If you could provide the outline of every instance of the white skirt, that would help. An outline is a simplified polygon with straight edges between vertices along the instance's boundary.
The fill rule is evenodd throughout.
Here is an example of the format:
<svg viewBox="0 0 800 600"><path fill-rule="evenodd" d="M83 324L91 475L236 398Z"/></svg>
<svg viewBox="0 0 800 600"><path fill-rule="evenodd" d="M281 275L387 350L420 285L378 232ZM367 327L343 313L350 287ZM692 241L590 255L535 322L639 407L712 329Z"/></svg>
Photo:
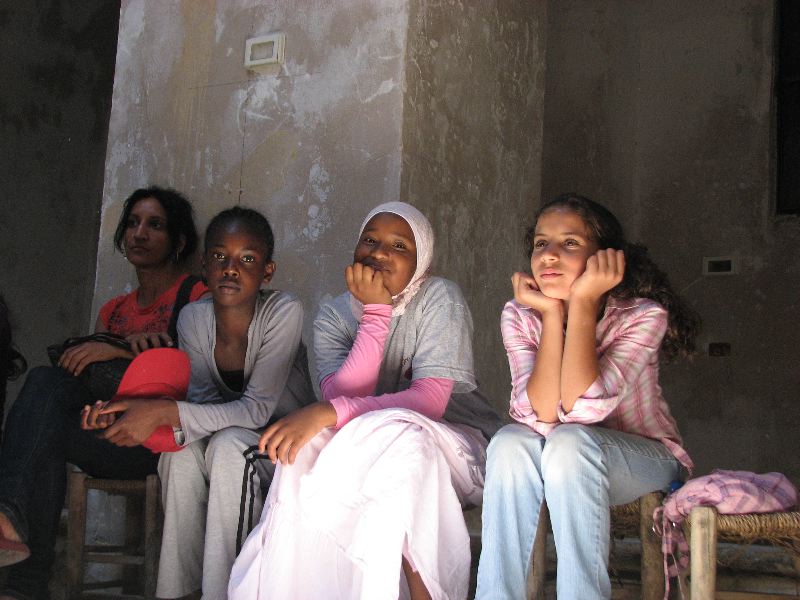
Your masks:
<svg viewBox="0 0 800 600"><path fill-rule="evenodd" d="M487 442L479 431L471 427L433 421L415 412L401 408L371 412L353 420L340 430L325 429L301 449L293 465L278 465L259 524L251 533L233 567L229 587L230 600L395 600L408 594L401 566L402 555L419 572L433 599L460 600L467 597L470 562L470 543L461 508L481 504Z"/></svg>

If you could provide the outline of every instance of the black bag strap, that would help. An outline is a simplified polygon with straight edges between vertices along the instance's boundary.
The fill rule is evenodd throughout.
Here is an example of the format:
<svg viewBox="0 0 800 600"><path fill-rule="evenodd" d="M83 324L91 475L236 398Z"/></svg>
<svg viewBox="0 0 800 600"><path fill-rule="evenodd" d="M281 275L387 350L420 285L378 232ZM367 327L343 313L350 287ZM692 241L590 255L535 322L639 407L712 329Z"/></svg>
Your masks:
<svg viewBox="0 0 800 600"><path fill-rule="evenodd" d="M249 534L253 527L253 514L254 512L256 461L261 460L269 460L268 455L258 453L258 446L250 446L243 453L245 460L245 465L243 474L240 507L240 511L236 542L236 554L238 555L245 537ZM246 534L244 530L245 508L247 504L248 521ZM249 504L247 500L248 494L248 484L249 486Z"/></svg>
<svg viewBox="0 0 800 600"><path fill-rule="evenodd" d="M195 275L188 275L181 284L176 294L176 299L167 329L168 334L174 342L174 346L178 347L177 323L180 311L185 305L189 303L191 292L194 287L201 279Z"/></svg>

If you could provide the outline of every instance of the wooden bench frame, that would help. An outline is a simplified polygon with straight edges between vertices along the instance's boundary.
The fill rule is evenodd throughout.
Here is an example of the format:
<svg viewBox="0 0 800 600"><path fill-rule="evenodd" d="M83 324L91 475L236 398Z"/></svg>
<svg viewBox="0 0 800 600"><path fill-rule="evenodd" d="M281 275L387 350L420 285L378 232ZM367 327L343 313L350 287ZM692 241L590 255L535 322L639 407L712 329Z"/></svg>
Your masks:
<svg viewBox="0 0 800 600"><path fill-rule="evenodd" d="M90 597L94 599L110 598L121 599L143 598L147 600L155 599L156 583L161 535L161 523L159 507L160 483L157 475L151 474L144 480L122 480L93 478L80 471L72 471L69 476L69 491L66 559L67 575L66 588L68 600L75 600L86 597L84 591L122 587L124 592L133 583L138 583L142 590L142 594L104 594L92 593ZM87 492L91 489L99 490L112 495L122 495L126 497L126 514L125 543L121 545L86 545ZM100 563L124 565L125 571L123 578L119 580L90 583L84 581L85 563Z"/></svg>
<svg viewBox="0 0 800 600"><path fill-rule="evenodd" d="M637 534L641 542L641 600L663 600L664 588L663 555L661 549L661 538L653 530L653 512L662 502L663 494L659 492L652 492L629 504L611 507L612 535L629 534ZM533 550L532 562L527 584L527 600L543 600L546 575L546 542L550 519L546 504L543 501Z"/></svg>
<svg viewBox="0 0 800 600"><path fill-rule="evenodd" d="M717 545L718 540L735 543L746 544L757 542L781 545L790 549L793 554L796 576L800 581L800 512L735 515L719 515L714 507L699 506L692 509L686 523L690 546L690 586L691 600L714 600L724 595L716 593ZM748 594L747 598L787 597L773 594Z"/></svg>

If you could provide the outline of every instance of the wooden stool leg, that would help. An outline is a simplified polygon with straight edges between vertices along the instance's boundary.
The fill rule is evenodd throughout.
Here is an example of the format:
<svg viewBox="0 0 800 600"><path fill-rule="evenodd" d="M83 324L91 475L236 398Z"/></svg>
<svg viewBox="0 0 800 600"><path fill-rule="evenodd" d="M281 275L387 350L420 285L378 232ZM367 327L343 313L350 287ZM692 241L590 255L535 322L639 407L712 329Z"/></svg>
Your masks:
<svg viewBox="0 0 800 600"><path fill-rule="evenodd" d="M532 555L532 563L527 582L527 600L544 600L546 573L546 566L547 560L546 551L547 533L549 529L549 513L546 502L542 501Z"/></svg>
<svg viewBox="0 0 800 600"><path fill-rule="evenodd" d="M69 479L68 526L66 555L67 579L66 584L67 598L71 600L79 598L81 594L83 585L84 550L86 515L86 488L85 484L87 477L86 473L76 472L71 472Z"/></svg>
<svg viewBox="0 0 800 600"><path fill-rule="evenodd" d="M158 475L152 474L146 478L145 511L144 544L144 597L148 600L154 600L156 591L158 561L160 552L159 509L160 484Z"/></svg>
<svg viewBox="0 0 800 600"><path fill-rule="evenodd" d="M143 554L146 550L142 533L142 525L144 516L144 496L125 494L125 515L124 554L129 555ZM136 565L123 565L122 570L122 590L124 594L133 595L141 595L143 582L141 569Z"/></svg>
<svg viewBox="0 0 800 600"><path fill-rule="evenodd" d="M663 496L660 492L653 492L640 498L640 529L639 534L641 545L641 600L663 600L665 588L663 566L663 556L661 548L661 539L653 530L653 512L661 504Z"/></svg>
<svg viewBox="0 0 800 600"><path fill-rule="evenodd" d="M691 535L690 546L691 600L714 600L716 584L717 544L716 510L710 507L694 507L690 512Z"/></svg>

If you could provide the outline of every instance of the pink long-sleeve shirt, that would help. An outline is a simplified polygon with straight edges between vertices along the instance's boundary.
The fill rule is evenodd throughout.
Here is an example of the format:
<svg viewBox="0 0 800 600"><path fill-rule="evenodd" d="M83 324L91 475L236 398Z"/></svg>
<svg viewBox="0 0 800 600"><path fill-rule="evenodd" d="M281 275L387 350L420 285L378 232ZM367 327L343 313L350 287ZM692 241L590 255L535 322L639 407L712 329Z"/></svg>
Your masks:
<svg viewBox="0 0 800 600"><path fill-rule="evenodd" d="M659 349L667 328L667 312L660 304L648 299L633 299L623 300L608 298L603 316L597 324L596 331L599 376L576 401L571 411L566 413L559 402L557 423L540 422L528 398L526 386L534 367L541 339L542 321L539 313L512 300L506 304L501 317L501 329L511 371L512 389L509 414L515 420L525 424L544 436L561 423L593 424L658 440L665 444L678 461L691 470L694 465L685 449L658 382L659 365L658 361Z"/></svg>
<svg viewBox="0 0 800 600"><path fill-rule="evenodd" d="M391 320L391 305L379 304L366 304L355 340L346 360L338 370L325 378L320 385L323 399L331 402L337 414L337 428L343 427L347 422L369 411L395 407L412 409L436 421L442 418L453 388L453 381L445 378L422 378L412 381L410 387L404 391L376 396L372 395L377 384L382 358Z"/></svg>

